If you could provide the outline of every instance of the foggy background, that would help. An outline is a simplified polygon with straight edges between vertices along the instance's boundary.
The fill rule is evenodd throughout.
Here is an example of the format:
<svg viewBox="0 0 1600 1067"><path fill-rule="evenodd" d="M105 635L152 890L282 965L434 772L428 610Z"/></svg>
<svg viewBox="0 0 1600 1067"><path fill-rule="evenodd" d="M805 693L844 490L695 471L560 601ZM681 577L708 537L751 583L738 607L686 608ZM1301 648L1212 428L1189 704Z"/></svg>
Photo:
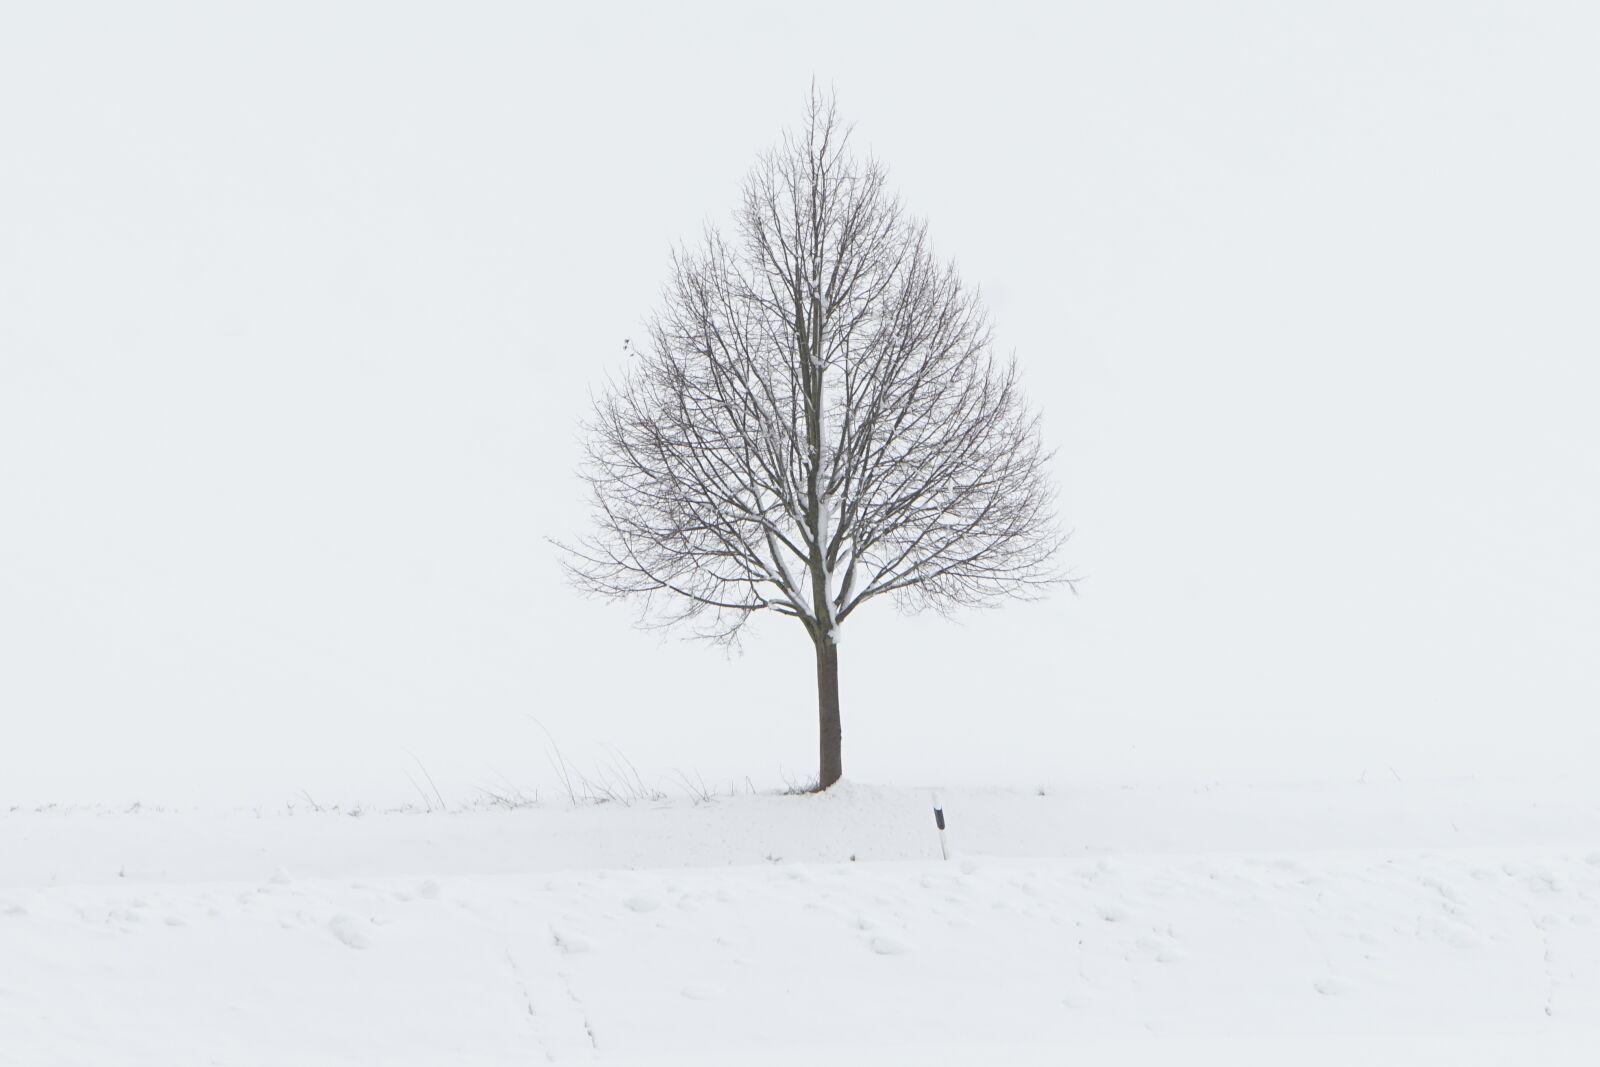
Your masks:
<svg viewBox="0 0 1600 1067"><path fill-rule="evenodd" d="M453 804L504 780L551 795L542 723L580 767L621 749L648 779L676 771L768 787L816 773L814 664L797 623L759 619L739 655L634 629L631 609L585 600L565 584L547 539L583 530L577 421L656 301L672 246L728 219L746 168L800 116L811 78L829 87L937 245L987 296L1002 353L1016 352L1051 446L1078 593L959 617L903 617L883 601L854 616L841 645L845 776L864 782L1033 784L1541 774L1591 769L1600 745L1600 321L1599 19L1588 4L1212 4L624 6L579 12L526 4L8 5L0 14L0 803L125 802L405 802L415 753Z"/></svg>

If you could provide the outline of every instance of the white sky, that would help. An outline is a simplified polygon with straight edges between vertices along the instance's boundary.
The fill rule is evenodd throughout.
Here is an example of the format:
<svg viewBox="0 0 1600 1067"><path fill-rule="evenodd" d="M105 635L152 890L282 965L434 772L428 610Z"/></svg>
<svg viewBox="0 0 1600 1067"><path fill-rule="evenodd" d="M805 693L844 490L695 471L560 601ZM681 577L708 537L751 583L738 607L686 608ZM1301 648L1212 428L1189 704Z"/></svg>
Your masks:
<svg viewBox="0 0 1600 1067"><path fill-rule="evenodd" d="M941 247L988 296L1003 350L1017 352L1052 443L1081 594L944 621L876 605L853 619L842 644L846 776L892 782L1137 781L1565 771L1592 766L1600 747L1600 318L1599 17L1589 4L1158 4L631 7L553 14L534 4L61 5L0 8L0 801L286 800L305 787L333 800L404 801L411 750L457 798L498 777L549 790L540 719L580 764L617 745L648 777L678 769L765 785L815 772L814 666L799 626L776 617L758 624L742 656L634 630L629 609L585 601L564 585L547 538L580 532L576 421L655 301L671 245L726 217L748 164L799 114L811 76L836 87L843 107Z"/></svg>

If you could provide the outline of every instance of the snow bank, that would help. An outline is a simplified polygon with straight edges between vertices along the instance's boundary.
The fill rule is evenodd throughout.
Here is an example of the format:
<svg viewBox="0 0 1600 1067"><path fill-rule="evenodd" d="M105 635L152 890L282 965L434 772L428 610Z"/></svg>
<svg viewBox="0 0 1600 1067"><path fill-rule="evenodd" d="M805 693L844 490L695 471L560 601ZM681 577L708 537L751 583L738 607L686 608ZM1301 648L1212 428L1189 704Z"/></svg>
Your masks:
<svg viewBox="0 0 1600 1067"><path fill-rule="evenodd" d="M1396 787L1375 790L1029 793L940 791L959 858L941 863L924 792L851 786L821 797L742 797L707 803L421 816L13 813L0 818L0 1063L187 1064L850 1063L1158 1063L1591 1062L1600 1039L1600 809L1579 795L1512 802L1488 789Z"/></svg>

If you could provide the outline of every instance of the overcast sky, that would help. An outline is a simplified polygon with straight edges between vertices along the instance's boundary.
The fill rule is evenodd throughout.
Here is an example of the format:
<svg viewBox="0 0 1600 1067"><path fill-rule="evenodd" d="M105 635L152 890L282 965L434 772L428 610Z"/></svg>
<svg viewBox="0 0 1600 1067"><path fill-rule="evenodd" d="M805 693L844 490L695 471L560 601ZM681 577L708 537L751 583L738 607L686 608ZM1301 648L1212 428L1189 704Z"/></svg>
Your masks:
<svg viewBox="0 0 1600 1067"><path fill-rule="evenodd" d="M845 775L859 781L998 784L1534 773L1591 768L1600 746L1600 124L1600 21L1592 4L1454 3L630 6L503 4L8 4L0 13L0 801L283 801L304 787L343 802L403 802L414 752L455 801L499 779L550 789L541 722L579 764L618 748L649 777L677 770L768 786L816 772L814 665L800 626L778 617L756 624L741 656L636 630L629 609L587 601L565 585L547 539L582 532L577 420L655 303L673 245L727 219L746 169L800 114L811 78L829 86L938 246L980 288L1044 418L1080 593L946 620L874 605L853 618L841 645Z"/></svg>

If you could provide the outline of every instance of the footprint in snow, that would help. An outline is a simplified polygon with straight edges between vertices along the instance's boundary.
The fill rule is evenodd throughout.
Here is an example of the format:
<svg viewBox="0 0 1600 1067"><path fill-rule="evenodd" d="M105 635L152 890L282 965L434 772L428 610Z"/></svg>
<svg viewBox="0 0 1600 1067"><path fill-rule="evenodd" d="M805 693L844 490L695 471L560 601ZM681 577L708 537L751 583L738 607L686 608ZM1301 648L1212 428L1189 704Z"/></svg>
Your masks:
<svg viewBox="0 0 1600 1067"><path fill-rule="evenodd" d="M871 944L872 950L878 955L897 955L904 954L910 951L909 946L898 940L887 936L873 937Z"/></svg>
<svg viewBox="0 0 1600 1067"><path fill-rule="evenodd" d="M1124 921L1129 918L1129 912L1117 904L1109 904L1098 907L1098 913L1103 921L1114 923Z"/></svg>
<svg viewBox="0 0 1600 1067"><path fill-rule="evenodd" d="M582 937L574 934L557 931L552 931L553 942L558 950L567 954L580 954L592 951L592 944Z"/></svg>
<svg viewBox="0 0 1600 1067"><path fill-rule="evenodd" d="M1314 988L1319 994L1331 996L1345 995L1353 990L1354 986L1349 982L1334 976L1325 975L1317 978L1312 983Z"/></svg>
<svg viewBox="0 0 1600 1067"><path fill-rule="evenodd" d="M371 939L358 920L346 914L339 914L329 921L329 929L337 939L349 947L360 950L370 947Z"/></svg>
<svg viewBox="0 0 1600 1067"><path fill-rule="evenodd" d="M1135 943L1135 947L1147 956L1159 963L1175 963L1181 961L1182 955L1174 946L1158 937L1141 937Z"/></svg>
<svg viewBox="0 0 1600 1067"><path fill-rule="evenodd" d="M1422 876L1418 878L1419 884L1433 891L1445 900L1453 904L1460 904L1464 902L1460 894L1449 884L1439 879L1427 876Z"/></svg>
<svg viewBox="0 0 1600 1067"><path fill-rule="evenodd" d="M1523 880L1530 890L1537 892L1559 893L1564 891L1565 885L1561 879L1551 874L1546 870L1541 868L1536 870L1528 877Z"/></svg>

